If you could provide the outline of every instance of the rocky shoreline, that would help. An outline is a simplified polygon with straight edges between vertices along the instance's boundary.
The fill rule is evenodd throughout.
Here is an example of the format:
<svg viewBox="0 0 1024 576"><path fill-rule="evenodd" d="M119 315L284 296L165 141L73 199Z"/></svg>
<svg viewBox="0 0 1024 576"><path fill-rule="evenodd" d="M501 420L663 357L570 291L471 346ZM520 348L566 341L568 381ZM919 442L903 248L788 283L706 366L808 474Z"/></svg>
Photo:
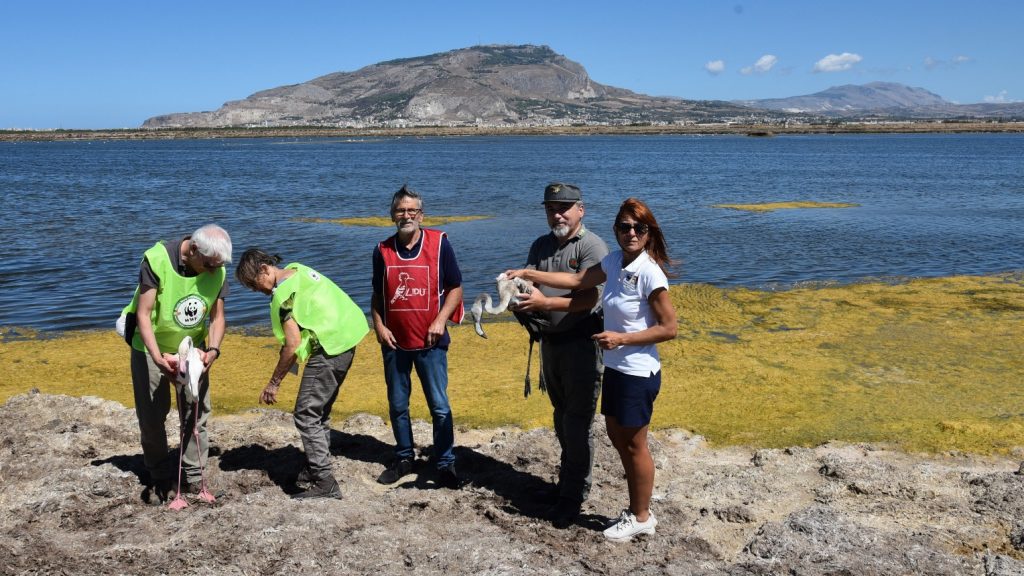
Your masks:
<svg viewBox="0 0 1024 576"><path fill-rule="evenodd" d="M573 135L745 135L759 137L792 134L852 134L859 133L888 134L921 133L1024 133L1024 122L943 121L848 122L784 125L746 124L631 125L613 126L594 125L580 126L531 126L509 127L480 126L388 128L334 128L312 127L157 129L57 130L0 130L0 141L18 142L27 141L130 140L214 139L221 138L349 138L410 137L512 136Z"/></svg>
<svg viewBox="0 0 1024 576"><path fill-rule="evenodd" d="M700 437L678 430L653 433L652 449L657 465L654 511L660 521L657 534L624 545L605 542L599 530L624 505L625 488L621 467L598 422L594 488L580 521L565 531L546 523L539 494L551 485L558 458L551 430L461 429L457 433L459 468L467 483L459 490L438 489L425 473L390 488L373 482L390 456L391 432L380 418L360 414L336 424L332 448L335 473L346 497L339 501L295 502L287 497L301 454L290 415L272 409L212 420L213 455L207 469L218 502L176 512L141 501L142 469L133 410L108 400L29 393L13 397L0 408L0 425L6 431L0 445L0 564L8 574L367 574L835 574L1011 575L1024 573L1024 480L1017 460L961 454L912 455L877 446L832 444L788 449L712 448ZM429 439L429 424L416 422L416 438Z"/></svg>

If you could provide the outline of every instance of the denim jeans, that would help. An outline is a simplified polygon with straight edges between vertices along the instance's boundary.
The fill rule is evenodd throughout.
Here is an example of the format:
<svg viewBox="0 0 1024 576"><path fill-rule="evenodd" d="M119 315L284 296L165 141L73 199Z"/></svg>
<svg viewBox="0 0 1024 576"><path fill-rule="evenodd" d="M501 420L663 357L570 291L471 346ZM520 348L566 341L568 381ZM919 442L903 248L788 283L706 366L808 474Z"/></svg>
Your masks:
<svg viewBox="0 0 1024 576"><path fill-rule="evenodd" d="M396 441L395 455L400 459L415 458L413 436L409 411L409 402L411 391L411 372L414 367L421 383L433 424L433 461L439 469L454 463L454 428L452 415L447 394L448 375L447 370L447 350L439 348L412 351L396 350L382 345L382 352L388 396L390 419Z"/></svg>

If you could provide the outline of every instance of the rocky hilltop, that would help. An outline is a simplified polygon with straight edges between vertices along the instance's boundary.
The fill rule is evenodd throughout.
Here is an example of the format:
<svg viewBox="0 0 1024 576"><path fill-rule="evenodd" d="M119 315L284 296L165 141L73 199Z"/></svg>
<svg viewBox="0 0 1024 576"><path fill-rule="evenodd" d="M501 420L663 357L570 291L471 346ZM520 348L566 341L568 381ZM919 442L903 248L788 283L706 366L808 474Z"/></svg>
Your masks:
<svg viewBox="0 0 1024 576"><path fill-rule="evenodd" d="M337 72L299 84L260 91L242 100L227 102L217 111L161 115L144 121L143 128L279 127L277 126L361 127L448 126L471 125L500 126L546 126L611 123L676 122L736 116L749 117L752 110L726 102L686 100L648 96L594 82L583 66L544 46L522 45L478 46L425 56L386 61L351 72Z"/></svg>
<svg viewBox="0 0 1024 576"><path fill-rule="evenodd" d="M812 448L766 449L710 448L701 437L678 431L654 432L650 442L657 469L653 510L659 520L657 534L625 544L609 544L599 532L627 499L622 467L598 416L593 490L576 525L557 531L544 518L543 494L552 487L559 459L556 439L549 429L458 430L456 454L466 484L457 490L438 488L424 472L392 487L373 481L391 456L392 434L381 418L361 414L336 424L332 437L333 468L345 495L343 500L300 502L287 498L303 456L290 415L270 409L210 420L211 458L206 471L217 501L212 505L195 502L183 511L170 511L142 490L145 479L134 412L112 401L32 393L13 397L0 408L0 574L325 574L522 575L546 574L729 575L890 575L903 574L1004 576L1024 574L1024 477L1015 460L954 454L938 456L909 455L876 446L828 444ZM430 423L414 423L416 438L430 438ZM168 432L177 435L172 410Z"/></svg>

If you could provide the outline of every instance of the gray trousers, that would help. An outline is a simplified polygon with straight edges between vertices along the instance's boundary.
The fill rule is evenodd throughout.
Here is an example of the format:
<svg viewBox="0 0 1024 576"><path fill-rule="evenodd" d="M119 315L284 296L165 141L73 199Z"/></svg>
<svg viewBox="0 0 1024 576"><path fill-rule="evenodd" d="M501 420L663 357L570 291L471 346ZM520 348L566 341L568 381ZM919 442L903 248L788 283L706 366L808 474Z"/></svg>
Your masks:
<svg viewBox="0 0 1024 576"><path fill-rule="evenodd" d="M294 423L300 434L308 466L313 478L318 480L333 476L330 457L330 414L343 382L354 360L355 347L336 356L328 356L322 350L310 356L303 371L293 414Z"/></svg>
<svg viewBox="0 0 1024 576"><path fill-rule="evenodd" d="M559 479L559 497L582 503L589 495L594 454L593 437L591 431L601 386L601 356L597 344L588 337L580 336L560 340L544 338L541 342L542 367L546 381L547 393L554 409L553 416L554 429L561 448Z"/></svg>
<svg viewBox="0 0 1024 576"><path fill-rule="evenodd" d="M172 478L176 472L177 461L169 456L165 424L170 409L171 393L175 388L173 382L163 374L147 353L131 349L131 368L136 414L138 419L144 463L153 481ZM206 426L211 410L208 373L203 373L200 382L199 415L196 421L195 404L186 402L183 393L178 395L177 402L182 442L185 446L182 463L184 477L190 483L198 483L201 479L200 456L203 463L207 461L209 444ZM199 429L199 439L197 445L193 425Z"/></svg>

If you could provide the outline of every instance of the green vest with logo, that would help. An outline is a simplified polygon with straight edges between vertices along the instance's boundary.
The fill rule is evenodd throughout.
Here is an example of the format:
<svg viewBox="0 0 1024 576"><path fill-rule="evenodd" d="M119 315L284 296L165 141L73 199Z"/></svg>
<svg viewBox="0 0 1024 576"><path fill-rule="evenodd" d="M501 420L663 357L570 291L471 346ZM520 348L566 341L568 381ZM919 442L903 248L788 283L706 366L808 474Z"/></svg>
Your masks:
<svg viewBox="0 0 1024 576"><path fill-rule="evenodd" d="M224 266L211 273L204 272L194 277L186 277L178 274L163 244L159 242L143 255L159 281L156 298L150 318L160 352L175 353L182 339L189 335L197 344L205 341L207 333L207 318L222 288L226 274ZM145 352L146 348L137 329L131 343L134 349ZM134 297L123 313L136 313L139 291L137 287Z"/></svg>
<svg viewBox="0 0 1024 576"><path fill-rule="evenodd" d="M307 266L297 263L290 263L284 268L296 270L293 274L276 287L270 303L272 328L277 339L283 345L286 339L281 319L281 306L292 298L291 316L301 328L301 341L296 353L300 361L304 363L313 351L313 339L317 340L327 355L337 355L357 345L369 331L365 315L346 293L330 280Z"/></svg>

